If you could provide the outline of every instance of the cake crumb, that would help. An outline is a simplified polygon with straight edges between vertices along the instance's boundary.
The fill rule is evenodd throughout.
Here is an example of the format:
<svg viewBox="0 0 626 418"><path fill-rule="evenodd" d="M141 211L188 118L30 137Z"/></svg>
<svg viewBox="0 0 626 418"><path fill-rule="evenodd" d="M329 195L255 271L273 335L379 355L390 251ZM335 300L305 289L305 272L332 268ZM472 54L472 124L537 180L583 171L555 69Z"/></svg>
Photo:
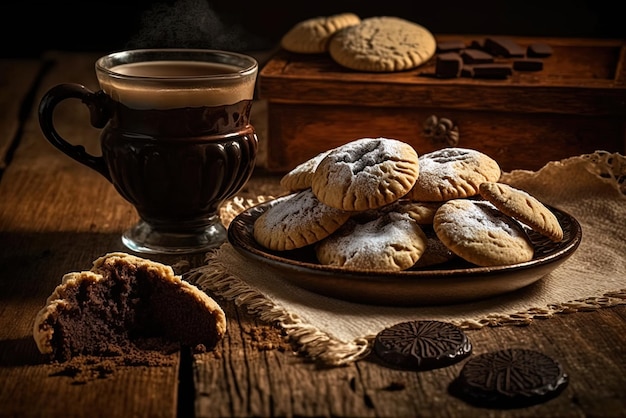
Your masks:
<svg viewBox="0 0 626 418"><path fill-rule="evenodd" d="M285 337L277 328L266 325L258 325L253 327L249 326L243 326L242 329L245 334L246 341L255 349L261 351L278 350L282 352L291 350L291 346L288 341L286 341Z"/></svg>

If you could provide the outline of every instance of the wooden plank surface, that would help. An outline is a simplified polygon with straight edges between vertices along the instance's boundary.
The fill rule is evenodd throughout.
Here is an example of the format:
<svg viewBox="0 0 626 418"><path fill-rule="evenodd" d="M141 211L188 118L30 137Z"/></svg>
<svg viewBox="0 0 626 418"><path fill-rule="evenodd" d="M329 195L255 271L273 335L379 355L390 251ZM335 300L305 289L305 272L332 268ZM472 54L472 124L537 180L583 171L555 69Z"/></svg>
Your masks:
<svg viewBox="0 0 626 418"><path fill-rule="evenodd" d="M43 69L44 63L39 60L18 60L0 59L0 92L0 109L5 110L0 115L0 176L4 170L14 149L14 145L20 134L19 130L24 120L27 116L26 112L32 108L32 88L36 85L38 72Z"/></svg>
<svg viewBox="0 0 626 418"><path fill-rule="evenodd" d="M35 108L24 126L18 147L0 183L0 269L2 276L0 283L0 338L2 342L0 358L0 416L143 416L168 417L176 416L177 404L178 355L173 355L169 365L151 368L133 367L117 367L115 373L109 373L97 365L87 366L74 375L61 365L46 364L36 348L32 335L32 328L36 314L66 272L90 269L92 260L110 251L123 250L119 233L137 219L134 209L119 197L113 188L104 178L61 154L45 140L39 130ZM44 78L37 94L37 104L44 90L59 82L74 81L94 87L93 57L69 56L64 57L50 56L56 64ZM98 149L94 144L97 132L89 128L86 108L77 102L59 108L57 117L59 130L77 144L83 144L90 150ZM20 104L3 99L2 103ZM29 89L28 83L17 83Z"/></svg>
<svg viewBox="0 0 626 418"><path fill-rule="evenodd" d="M57 364L47 364L37 351L31 334L34 317L65 272L89 269L94 259L110 251L125 251L119 238L122 231L136 221L136 214L103 177L61 154L43 139L33 109L23 127L19 145L0 182L0 417L71 417L75 416L132 417L317 416L532 417L626 417L626 305L534 321L527 327L490 327L467 332L477 354L506 347L537 348L562 362L571 382L558 399L528 408L505 410L476 409L447 394L447 387L463 365L419 373L386 368L369 358L345 367L323 368L294 353L279 329L252 316L233 302L218 299L228 318L228 334L212 352L192 356L185 352L173 355L168 363L153 367L138 365L103 368L95 364L73 372ZM61 81L81 82L94 89L93 56L68 53L49 54L56 64L43 80L36 95L38 100L45 89ZM66 136L97 150L97 131L88 125L86 113L79 106L59 109L58 122ZM279 192L278 177L260 168L242 192L243 196ZM185 260L191 267L202 262L202 256L148 258L176 265ZM0 90L1 112L17 113L5 90Z"/></svg>

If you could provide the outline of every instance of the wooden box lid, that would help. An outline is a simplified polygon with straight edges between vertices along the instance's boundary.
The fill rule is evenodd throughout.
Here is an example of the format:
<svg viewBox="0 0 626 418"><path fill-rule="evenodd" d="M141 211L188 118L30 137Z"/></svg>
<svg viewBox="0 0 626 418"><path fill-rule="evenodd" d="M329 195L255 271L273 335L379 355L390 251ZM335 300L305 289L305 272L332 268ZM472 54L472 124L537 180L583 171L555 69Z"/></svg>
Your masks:
<svg viewBox="0 0 626 418"><path fill-rule="evenodd" d="M533 43L545 43L552 47L553 54L543 59L543 70L536 72L515 71L506 79L479 79L465 78L441 79L434 77L435 58L414 70L391 73L371 73L352 71L337 64L327 55L302 55L279 50L260 71L258 83L259 98L278 103L396 107L401 106L534 113L540 112L588 115L626 115L626 40L598 39L510 37L524 48ZM462 40L468 45L473 41L482 41L487 36L473 35L438 35L437 41Z"/></svg>

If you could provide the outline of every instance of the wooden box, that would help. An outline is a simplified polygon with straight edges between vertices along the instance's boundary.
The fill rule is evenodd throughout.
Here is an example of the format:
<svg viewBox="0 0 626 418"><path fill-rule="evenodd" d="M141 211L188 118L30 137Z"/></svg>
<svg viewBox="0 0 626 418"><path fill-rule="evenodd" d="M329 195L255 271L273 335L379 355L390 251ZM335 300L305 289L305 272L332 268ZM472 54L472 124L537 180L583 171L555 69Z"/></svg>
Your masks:
<svg viewBox="0 0 626 418"><path fill-rule="evenodd" d="M434 77L436 58L411 71L391 73L361 73L343 68L323 54L313 56L294 54L281 50L269 59L259 74L258 87L259 98L267 101L267 152L267 170L274 172L285 172L320 152L358 138L383 136L403 140L413 145L420 155L450 145L480 150L495 158L505 171L516 169L538 169L547 162L598 150L624 153L626 145L626 43L622 40L555 38L544 39L512 37L521 47L539 42L552 46L553 54L543 59L543 70L534 72L516 71L506 79L480 79L463 77L444 79ZM439 120L445 118L452 122L458 132L458 142L446 142L451 137L436 135L424 128L426 120L433 115ZM463 40L468 45L473 41L485 40L486 36L437 36L438 41Z"/></svg>

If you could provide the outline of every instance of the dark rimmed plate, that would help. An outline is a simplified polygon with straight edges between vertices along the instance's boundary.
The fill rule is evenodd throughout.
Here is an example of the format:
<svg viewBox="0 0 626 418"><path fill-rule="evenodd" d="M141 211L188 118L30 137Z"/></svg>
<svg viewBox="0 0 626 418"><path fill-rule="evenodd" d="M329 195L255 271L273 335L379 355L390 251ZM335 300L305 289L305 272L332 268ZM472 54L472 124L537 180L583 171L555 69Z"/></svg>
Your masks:
<svg viewBox="0 0 626 418"><path fill-rule="evenodd" d="M268 201L257 205L244 211L233 219L228 230L228 239L232 246L245 257L263 264L280 273L282 278L300 287L326 296L359 303L396 306L440 305L464 302L486 298L518 290L539 280L558 267L576 251L582 239L581 226L574 217L553 207L549 207L559 221L564 232L563 241L556 243L531 230L527 230L535 249L534 258L529 262L493 267L478 267L458 259L419 270L413 269L397 272L378 272L347 270L339 267L325 266L318 263L312 246L283 252L269 250L257 243L253 236L254 221L276 201Z"/></svg>

